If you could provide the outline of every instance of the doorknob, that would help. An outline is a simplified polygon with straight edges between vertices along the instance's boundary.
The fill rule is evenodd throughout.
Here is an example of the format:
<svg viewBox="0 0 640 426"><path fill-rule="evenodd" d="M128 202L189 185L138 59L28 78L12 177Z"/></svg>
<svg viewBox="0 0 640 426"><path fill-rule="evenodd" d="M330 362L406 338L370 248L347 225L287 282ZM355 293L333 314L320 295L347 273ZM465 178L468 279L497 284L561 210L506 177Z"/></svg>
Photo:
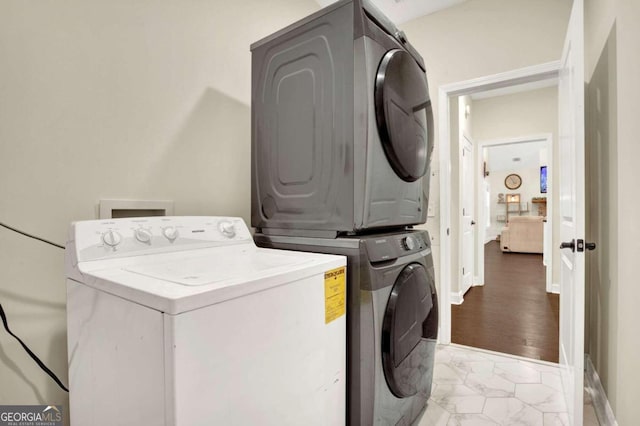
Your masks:
<svg viewBox="0 0 640 426"><path fill-rule="evenodd" d="M596 248L596 243L593 242L589 243L589 242L585 244L585 248L588 250L595 250Z"/></svg>
<svg viewBox="0 0 640 426"><path fill-rule="evenodd" d="M472 226L476 224L477 223L473 220L471 220L471 224Z"/></svg>
<svg viewBox="0 0 640 426"><path fill-rule="evenodd" d="M563 249L570 248L572 252L575 251L575 240L572 239L571 242L562 242L560 245L560 249Z"/></svg>

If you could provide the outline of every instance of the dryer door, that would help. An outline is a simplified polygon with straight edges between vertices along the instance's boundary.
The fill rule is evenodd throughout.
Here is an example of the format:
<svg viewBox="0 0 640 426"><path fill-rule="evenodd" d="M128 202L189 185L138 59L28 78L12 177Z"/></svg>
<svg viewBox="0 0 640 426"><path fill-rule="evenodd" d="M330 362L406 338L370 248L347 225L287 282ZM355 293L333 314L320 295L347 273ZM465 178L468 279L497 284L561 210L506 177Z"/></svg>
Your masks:
<svg viewBox="0 0 640 426"><path fill-rule="evenodd" d="M433 278L421 264L413 263L406 266L400 274L393 287L389 298L383 320L382 335L382 361L385 378L390 389L395 396L399 398L412 396L417 392L421 376L425 374L421 367L423 363L421 359L415 359L423 356L420 350L416 350L423 337L434 337L423 335L430 332L424 326L429 322L427 319L432 311L437 314L437 303Z"/></svg>
<svg viewBox="0 0 640 426"><path fill-rule="evenodd" d="M409 53L401 49L392 49L385 54L378 68L375 85L375 103L377 127L386 156L392 168L399 177L408 182L416 181L426 173L433 147L433 122L432 109L425 72L419 66Z"/></svg>

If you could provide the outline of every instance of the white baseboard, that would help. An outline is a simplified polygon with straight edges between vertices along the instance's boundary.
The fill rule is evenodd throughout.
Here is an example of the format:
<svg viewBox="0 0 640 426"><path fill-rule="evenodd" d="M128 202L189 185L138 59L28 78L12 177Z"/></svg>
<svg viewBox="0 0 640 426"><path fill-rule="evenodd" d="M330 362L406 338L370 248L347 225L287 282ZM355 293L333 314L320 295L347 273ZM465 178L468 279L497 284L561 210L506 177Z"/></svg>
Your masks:
<svg viewBox="0 0 640 426"><path fill-rule="evenodd" d="M484 283L480 281L478 276L474 276L473 281L472 287L484 286Z"/></svg>
<svg viewBox="0 0 640 426"><path fill-rule="evenodd" d="M463 303L464 299L463 300L463 295L461 291L457 292L453 292L452 290L451 295L451 301L450 299L451 304L459 305Z"/></svg>
<svg viewBox="0 0 640 426"><path fill-rule="evenodd" d="M496 240L498 234L494 234L490 235L487 234L485 237L484 245L485 243L485 245L490 242Z"/></svg>
<svg viewBox="0 0 640 426"><path fill-rule="evenodd" d="M591 394L593 402L594 409L600 425L607 426L616 426L618 425L599 377L593 365L589 355L585 353L585 371L586 381L585 385Z"/></svg>
<svg viewBox="0 0 640 426"><path fill-rule="evenodd" d="M553 283L551 287L551 293L556 294L560 294L560 284L554 283Z"/></svg>

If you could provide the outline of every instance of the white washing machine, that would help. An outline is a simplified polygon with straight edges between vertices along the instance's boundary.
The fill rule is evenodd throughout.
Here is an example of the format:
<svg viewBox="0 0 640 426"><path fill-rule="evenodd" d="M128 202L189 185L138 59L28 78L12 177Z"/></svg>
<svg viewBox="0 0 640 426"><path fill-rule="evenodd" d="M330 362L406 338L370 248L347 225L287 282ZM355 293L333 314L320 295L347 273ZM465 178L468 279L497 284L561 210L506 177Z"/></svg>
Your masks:
<svg viewBox="0 0 640 426"><path fill-rule="evenodd" d="M345 280L345 257L257 248L245 223L239 218L205 217L151 217L75 222L71 227L66 259L70 401L71 425L343 425L345 421L346 361Z"/></svg>

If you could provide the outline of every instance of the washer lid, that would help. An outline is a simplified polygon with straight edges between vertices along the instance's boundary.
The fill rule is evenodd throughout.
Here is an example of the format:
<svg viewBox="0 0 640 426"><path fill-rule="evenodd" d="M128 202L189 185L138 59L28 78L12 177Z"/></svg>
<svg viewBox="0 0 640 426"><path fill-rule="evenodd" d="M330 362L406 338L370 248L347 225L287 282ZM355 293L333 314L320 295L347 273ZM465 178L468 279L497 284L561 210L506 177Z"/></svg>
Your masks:
<svg viewBox="0 0 640 426"><path fill-rule="evenodd" d="M291 267L311 263L310 259L291 255L286 252L281 252L274 250L263 252L255 250L243 250L241 253L222 251L214 256L208 255L193 256L166 262L162 261L145 264L138 264L123 268L126 271L138 274L152 278L186 286L200 286L238 279L250 279L281 267Z"/></svg>
<svg viewBox="0 0 640 426"><path fill-rule="evenodd" d="M428 90L426 75L409 53L401 49L392 49L385 54L378 68L375 85L375 99L376 119L379 135L386 155L391 166L398 176L408 182L416 181L426 173L433 147L433 125L432 108Z"/></svg>
<svg viewBox="0 0 640 426"><path fill-rule="evenodd" d="M323 277L324 273L346 265L346 259L342 256L268 249L236 246L157 254L152 256L116 259L108 268L90 269L83 262L78 265L82 279L73 279L99 290L168 314L178 314L256 293L314 276Z"/></svg>

